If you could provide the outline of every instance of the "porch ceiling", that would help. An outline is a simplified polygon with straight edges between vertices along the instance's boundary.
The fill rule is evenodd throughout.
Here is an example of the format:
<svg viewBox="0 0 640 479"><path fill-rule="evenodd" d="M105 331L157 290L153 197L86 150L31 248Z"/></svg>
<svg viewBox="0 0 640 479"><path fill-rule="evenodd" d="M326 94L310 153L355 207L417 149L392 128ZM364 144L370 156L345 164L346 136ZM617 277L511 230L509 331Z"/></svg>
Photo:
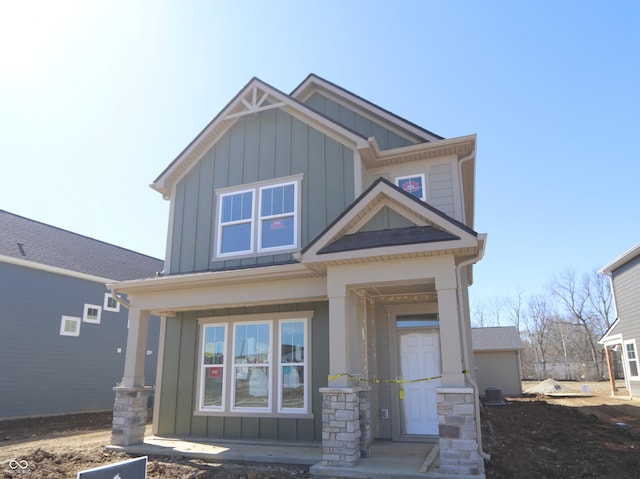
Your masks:
<svg viewBox="0 0 640 479"><path fill-rule="evenodd" d="M434 301L437 297L434 280L429 281L420 283L399 283L387 284L365 285L354 289L358 295L364 295L370 300L375 303L401 302Z"/></svg>

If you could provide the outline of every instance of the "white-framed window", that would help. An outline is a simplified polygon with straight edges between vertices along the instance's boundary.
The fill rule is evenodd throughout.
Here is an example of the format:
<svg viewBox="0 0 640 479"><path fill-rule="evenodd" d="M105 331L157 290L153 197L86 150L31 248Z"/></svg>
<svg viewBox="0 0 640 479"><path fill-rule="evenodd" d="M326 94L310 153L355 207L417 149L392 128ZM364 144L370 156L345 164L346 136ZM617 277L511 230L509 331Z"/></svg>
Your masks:
<svg viewBox="0 0 640 479"><path fill-rule="evenodd" d="M201 330L199 386L198 396L199 412L204 413L294 415L309 415L311 409L309 391L310 358L309 351L309 322L312 316L312 311L291 313L276 313L235 317L205 318L200 320Z"/></svg>
<svg viewBox="0 0 640 479"><path fill-rule="evenodd" d="M272 251L292 250L298 247L299 186L302 177L298 176L273 182L245 185L234 190L218 190L218 203L216 243L216 257L239 256Z"/></svg>
<svg viewBox="0 0 640 479"><path fill-rule="evenodd" d="M396 185L404 191L411 194L415 196L423 201L426 201L426 191L425 174L416 174L413 175L398 177L395 180Z"/></svg>
<svg viewBox="0 0 640 479"><path fill-rule="evenodd" d="M60 331L60 335L65 336L79 336L80 332L80 328L81 318L77 317L65 316L63 315L61 318Z"/></svg>
<svg viewBox="0 0 640 479"><path fill-rule="evenodd" d="M637 347L635 338L632 340L624 341L624 345L625 357L628 367L629 374L630 378L640 378L640 366Z"/></svg>
<svg viewBox="0 0 640 479"><path fill-rule="evenodd" d="M271 335L272 337L272 321L261 322L235 323L233 329L233 338L231 410L240 411L269 412L271 408L272 393L271 388L272 369L271 361L273 357Z"/></svg>
<svg viewBox="0 0 640 479"><path fill-rule="evenodd" d="M280 362L278 384L278 411L283 413L290 412L300 412L308 410L308 396L306 387L308 372L306 352L308 342L307 333L307 321L298 319L280 321L279 340Z"/></svg>
<svg viewBox="0 0 640 479"><path fill-rule="evenodd" d="M85 304L84 307L83 317L83 321L89 323L100 324L101 318L102 307L98 305L89 304Z"/></svg>
<svg viewBox="0 0 640 479"><path fill-rule="evenodd" d="M107 292L106 294L105 292L103 307L104 311L117 312L121 311L120 310L120 303L114 299L111 293Z"/></svg>
<svg viewBox="0 0 640 479"><path fill-rule="evenodd" d="M203 328L203 341L204 345L203 349L201 378L202 390L200 401L200 409L215 410L224 410L225 406L225 389L226 349L227 324L216 324L214 325L208 325Z"/></svg>

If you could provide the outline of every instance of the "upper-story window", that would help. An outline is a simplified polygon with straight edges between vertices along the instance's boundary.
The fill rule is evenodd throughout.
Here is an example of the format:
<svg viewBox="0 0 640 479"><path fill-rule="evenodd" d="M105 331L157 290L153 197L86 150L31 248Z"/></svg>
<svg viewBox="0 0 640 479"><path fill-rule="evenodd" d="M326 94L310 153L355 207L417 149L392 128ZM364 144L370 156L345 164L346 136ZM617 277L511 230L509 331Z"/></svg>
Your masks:
<svg viewBox="0 0 640 479"><path fill-rule="evenodd" d="M424 174L417 174L408 176L398 177L395 179L396 185L404 191L409 193L415 196L423 201L426 201L426 196L425 179Z"/></svg>
<svg viewBox="0 0 640 479"><path fill-rule="evenodd" d="M256 184L250 187L244 186L235 190L218 192L218 200L219 206L216 255L220 257L245 255L253 253L295 249L298 244L299 185L301 177L295 177L276 183L272 182Z"/></svg>

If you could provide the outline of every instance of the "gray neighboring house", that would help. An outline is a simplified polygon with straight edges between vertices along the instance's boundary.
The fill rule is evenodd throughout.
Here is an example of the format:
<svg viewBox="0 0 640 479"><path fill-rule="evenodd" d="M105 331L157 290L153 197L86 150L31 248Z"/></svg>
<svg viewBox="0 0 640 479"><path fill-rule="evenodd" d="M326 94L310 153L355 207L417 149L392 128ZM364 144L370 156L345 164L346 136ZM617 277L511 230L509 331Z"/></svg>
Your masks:
<svg viewBox="0 0 640 479"><path fill-rule="evenodd" d="M0 209L0 319L2 326L0 343L0 419L113 409L113 388L121 378L125 357L128 322L128 311L109 294L104 284L117 280L127 280L152 276L163 269L163 261L14 214ZM144 374L149 385L154 385L159 331L159 317L150 321L146 352L148 356Z"/></svg>
<svg viewBox="0 0 640 479"><path fill-rule="evenodd" d="M476 378L481 397L488 388L500 388L503 395L518 395L522 393L520 359L520 352L523 347L517 328L511 325L510 327L494 327L472 328L472 339L474 359L476 367Z"/></svg>
<svg viewBox="0 0 640 479"><path fill-rule="evenodd" d="M614 355L620 354L621 356L626 388L632 398L640 397L640 361L638 357L638 342L640 342L640 243L602 268L600 272L609 275L617 314L617 319L599 342L605 347L606 355L610 372L613 368ZM616 395L615 384L612 384L612 394Z"/></svg>

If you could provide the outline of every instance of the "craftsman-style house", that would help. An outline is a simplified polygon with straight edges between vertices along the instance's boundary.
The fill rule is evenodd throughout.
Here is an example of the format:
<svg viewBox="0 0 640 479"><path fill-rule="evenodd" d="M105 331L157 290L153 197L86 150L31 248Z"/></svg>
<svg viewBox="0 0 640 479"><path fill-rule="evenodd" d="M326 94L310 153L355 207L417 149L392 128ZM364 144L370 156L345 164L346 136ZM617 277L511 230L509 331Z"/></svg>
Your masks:
<svg viewBox="0 0 640 479"><path fill-rule="evenodd" d="M143 422L128 419L139 407L147 390L142 376L147 318L154 313L163 317L153 428L156 435L259 441L304 441L323 445L323 466L350 467L368 455L373 439L434 442L440 446L440 473L484 474L472 350L467 289L472 281L472 267L484 254L486 235L474 232L475 135L445 139L312 74L288 95L254 77L150 185L171 202L166 268L160 277L110 284L115 294L127 294L130 310L129 351L122 381L116 392L113 443L127 445L143 441Z"/></svg>

